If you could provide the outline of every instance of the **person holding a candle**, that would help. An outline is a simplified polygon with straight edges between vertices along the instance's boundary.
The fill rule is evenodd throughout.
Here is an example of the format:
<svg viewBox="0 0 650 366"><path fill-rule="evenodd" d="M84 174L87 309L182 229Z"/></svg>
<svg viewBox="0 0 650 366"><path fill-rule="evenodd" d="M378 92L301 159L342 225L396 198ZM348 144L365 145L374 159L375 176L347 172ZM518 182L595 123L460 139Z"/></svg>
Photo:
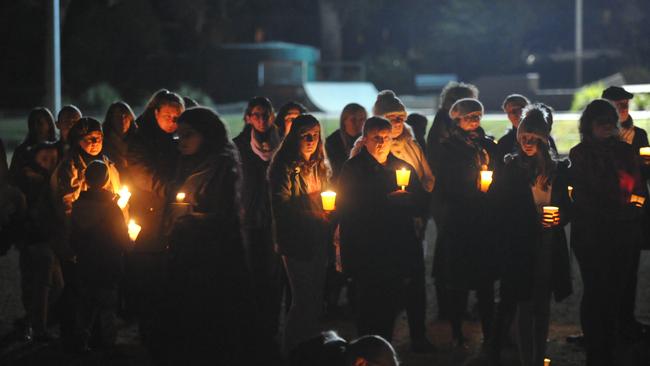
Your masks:
<svg viewBox="0 0 650 366"><path fill-rule="evenodd" d="M281 311L284 271L281 259L274 247L272 228L272 218L267 171L273 154L277 149L281 141L280 129L273 123L274 110L271 101L267 98L258 96L250 99L244 113L245 129L232 140L240 153L242 174L241 204L244 214L242 224L248 247L257 303L260 308L261 317L263 331L267 333L272 337L277 335L279 326L278 318Z"/></svg>
<svg viewBox="0 0 650 366"><path fill-rule="evenodd" d="M439 154L438 185L436 203L439 207L438 234L434 256L433 273L436 283L445 288L453 339L457 346L465 348L465 339L462 333L462 317L468 290L477 290L479 313L482 325L484 342L490 340L491 334L494 306L493 284L496 276L492 238L485 236L489 229L486 193L481 191L481 171L499 171L499 162L494 158L498 155L495 143L484 135L479 128L484 106L476 99L465 98L459 100L450 107L449 115L454 123L450 131L450 138L441 143Z"/></svg>
<svg viewBox="0 0 650 366"><path fill-rule="evenodd" d="M357 334L377 334L391 341L393 334L395 318L402 309L407 309L412 349L417 352L431 352L435 347L426 339L425 314L419 310L426 307L426 299L424 291L424 263L421 243L413 223L413 218L425 216L428 208L427 195L416 173L410 174L409 181L397 181L397 171L416 171L409 163L394 156L391 152L391 132L393 127L387 119L380 117L371 117L365 122L361 139L362 149L344 164L339 180L339 192L337 199L337 206L340 217L341 258L344 272L352 278L357 296ZM397 185L404 184L404 191Z"/></svg>
<svg viewBox="0 0 650 366"><path fill-rule="evenodd" d="M104 188L110 179L109 167L101 160L93 160L88 164L84 174L87 190L82 191L72 206L70 232L70 245L77 257L77 282L79 286L79 313L77 327L80 350L86 350L95 324L100 323L100 346L109 349L114 346L117 336L116 313L118 306L117 287L124 273L123 255L131 246L124 217L114 198L114 193ZM78 123L84 124L83 119Z"/></svg>
<svg viewBox="0 0 650 366"><path fill-rule="evenodd" d="M564 227L570 220L570 199L568 195L568 161L558 159L550 145L548 115L546 111L538 106L530 105L523 110L517 133L517 149L514 153L506 155L505 165L496 178L490 190L492 213L498 216L495 225L499 246L497 250L500 255L502 301L499 305L500 312L511 313L510 309L501 309L503 301L512 301L516 309L517 341L521 363L526 366L542 365L545 355L549 324L551 295L559 302L572 293L569 264L569 255ZM495 361L499 361L502 339L509 329L508 314L497 317L489 355Z"/></svg>
<svg viewBox="0 0 650 366"><path fill-rule="evenodd" d="M247 344L253 341L258 328L251 276L241 228L240 185L241 174L237 150L229 140L224 123L212 109L204 107L193 107L183 112L178 119L178 147L180 154L174 181L176 192L186 193L183 202L192 207L191 212L174 220L167 242L169 246L169 272L161 315L165 322L156 325L164 349L153 349L164 352L155 357L170 357L175 365L186 359L217 364L243 364L246 357L255 356L246 350Z"/></svg>
<svg viewBox="0 0 650 366"><path fill-rule="evenodd" d="M176 193L172 184L179 154L177 149L175 135L178 117L185 109L184 102L181 96L166 89L162 89L153 94L144 111L136 120L138 128L128 141L127 162L127 175L132 196L129 202L130 217L137 221L142 228L133 250L127 258L126 305L127 314L137 317L143 339L148 342L148 330L154 321L149 310L154 307L161 295L166 263L165 252L166 244L163 238L163 224L165 208L169 200L173 200Z"/></svg>
<svg viewBox="0 0 650 366"><path fill-rule="evenodd" d="M329 232L329 211L325 212L322 205L321 192L327 189L331 172L321 137L320 123L313 115L305 114L296 118L291 129L274 156L268 170L276 243L283 260L291 288L292 296L292 303L287 317L284 335L284 348L286 352L318 332L318 323L323 304L323 293L328 257L327 239L331 236Z"/></svg>
<svg viewBox="0 0 650 366"><path fill-rule="evenodd" d="M570 150L572 184L574 188L574 210L571 234L571 245L579 264L584 286L584 291L581 304L581 322L585 338L588 366L613 364L613 349L624 334L625 328L620 315L634 262L641 236L641 218L642 210L630 202L631 194L645 196L641 176L637 150L620 139L618 127L619 116L614 106L606 99L597 99L588 104L581 116L579 127L581 142Z"/></svg>

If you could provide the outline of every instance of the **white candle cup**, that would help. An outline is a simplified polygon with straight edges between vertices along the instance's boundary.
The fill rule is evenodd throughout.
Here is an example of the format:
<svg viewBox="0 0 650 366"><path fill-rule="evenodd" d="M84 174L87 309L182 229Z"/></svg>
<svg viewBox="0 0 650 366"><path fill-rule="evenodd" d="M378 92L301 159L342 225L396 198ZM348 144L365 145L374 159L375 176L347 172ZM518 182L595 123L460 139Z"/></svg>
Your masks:
<svg viewBox="0 0 650 366"><path fill-rule="evenodd" d="M405 168L401 168L403 169L396 170L396 182L399 187L403 190L405 190L405 187L409 185L411 171Z"/></svg>
<svg viewBox="0 0 650 366"><path fill-rule="evenodd" d="M483 192L487 192L492 182L493 176L493 171L486 170L482 170L481 172L480 170L480 190Z"/></svg>
<svg viewBox="0 0 650 366"><path fill-rule="evenodd" d="M641 147L639 150L639 154L644 157L650 157L650 146L646 146L648 147Z"/></svg>
<svg viewBox="0 0 650 366"><path fill-rule="evenodd" d="M325 211L332 211L335 209L336 193L332 191L325 191L321 193L322 204Z"/></svg>
<svg viewBox="0 0 650 366"><path fill-rule="evenodd" d="M631 203L638 207L642 207L644 205L645 201L645 197L632 194L630 197L630 203Z"/></svg>
<svg viewBox="0 0 650 366"><path fill-rule="evenodd" d="M543 221L546 223L551 224L558 223L559 221L559 208L555 206L543 206Z"/></svg>
<svg viewBox="0 0 650 366"><path fill-rule="evenodd" d="M575 189L571 186L568 186L567 189L570 200L573 201L573 189Z"/></svg>
<svg viewBox="0 0 650 366"><path fill-rule="evenodd" d="M130 220L128 224L128 233L131 240L131 241L135 242L142 228L141 226L137 224L134 220Z"/></svg>

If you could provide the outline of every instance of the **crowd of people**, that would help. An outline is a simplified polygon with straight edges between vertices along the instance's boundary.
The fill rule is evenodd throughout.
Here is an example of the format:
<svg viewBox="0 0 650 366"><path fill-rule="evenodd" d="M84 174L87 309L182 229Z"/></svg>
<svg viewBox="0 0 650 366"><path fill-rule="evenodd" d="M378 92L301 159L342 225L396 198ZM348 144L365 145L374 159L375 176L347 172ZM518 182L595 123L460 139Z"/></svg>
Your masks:
<svg viewBox="0 0 650 366"><path fill-rule="evenodd" d="M522 366L544 364L552 298L559 302L571 294L570 248L576 254L585 288L580 312L588 365L615 365L616 346L648 335L648 328L633 317L640 253L650 242L647 180L650 176L650 158L639 151L649 145L646 132L635 126L627 108L632 95L620 87L611 87L585 108L579 120L580 142L561 158L551 136L554 109L518 94L506 96L502 107L513 127L497 142L480 127L484 111L476 86L453 82L442 91L440 105L426 138L427 117L408 111L392 90L380 91L370 115L360 104L350 103L341 112L339 128L325 139L321 122L298 102L287 103L277 110L267 97L252 97L243 114L244 128L233 140L218 113L164 88L154 94L138 117L124 100L110 105L103 122L85 116L75 105L64 106L55 117L43 106L29 112L27 138L14 150L10 165L0 158L2 253L15 243L20 252L22 299L26 314L20 333L25 341L49 342L55 339L48 326L56 318L64 347L75 352L115 347L117 316L138 323L141 340L159 364L180 364L189 361L229 365L267 364L398 365L391 343L397 314L406 310L412 352L436 352L435 340L427 339L427 303L424 247L427 222L432 219L437 228L433 267L439 318L448 320L455 348L467 348L462 326L469 291L475 291L485 354L495 366L512 327ZM349 343L320 324L323 313L336 314L344 286L360 338ZM326 207L321 192L336 191L335 208ZM563 228L571 222L571 248Z"/></svg>

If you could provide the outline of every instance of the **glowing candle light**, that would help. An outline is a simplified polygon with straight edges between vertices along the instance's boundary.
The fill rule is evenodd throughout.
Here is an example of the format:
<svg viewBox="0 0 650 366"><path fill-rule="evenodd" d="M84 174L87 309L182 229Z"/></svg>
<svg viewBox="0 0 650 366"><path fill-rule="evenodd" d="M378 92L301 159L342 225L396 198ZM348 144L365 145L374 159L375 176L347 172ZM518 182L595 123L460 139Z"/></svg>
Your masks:
<svg viewBox="0 0 650 366"><path fill-rule="evenodd" d="M641 147L639 150L640 155L644 157L650 157L650 146L646 147Z"/></svg>
<svg viewBox="0 0 650 366"><path fill-rule="evenodd" d="M123 186L118 193L119 197L117 203L120 208L120 209L124 209L128 203L129 200L131 196L131 194L127 186Z"/></svg>
<svg viewBox="0 0 650 366"><path fill-rule="evenodd" d="M633 204L638 207L642 207L644 205L645 201L645 197L632 194L630 197L630 203L634 203Z"/></svg>
<svg viewBox="0 0 650 366"><path fill-rule="evenodd" d="M568 186L567 188L568 192L568 194L571 200L573 200L573 188L572 186Z"/></svg>
<svg viewBox="0 0 650 366"><path fill-rule="evenodd" d="M321 194L323 209L326 211L331 211L335 209L335 207L336 193L332 191L325 191L321 193Z"/></svg>
<svg viewBox="0 0 650 366"><path fill-rule="evenodd" d="M184 201L186 197L186 194L183 192L178 192L176 196L176 202L180 203Z"/></svg>
<svg viewBox="0 0 650 366"><path fill-rule="evenodd" d="M550 366L551 364L551 359L547 358L544 358L544 366Z"/></svg>
<svg viewBox="0 0 650 366"><path fill-rule="evenodd" d="M140 225L136 224L134 220L130 220L128 226L128 233L131 240L134 241L136 240L142 228Z"/></svg>
<svg viewBox="0 0 650 366"><path fill-rule="evenodd" d="M401 187L402 190L405 190L405 187L409 185L411 171L405 168L401 168L403 169L396 170L396 179L397 185Z"/></svg>
<svg viewBox="0 0 650 366"><path fill-rule="evenodd" d="M480 170L480 190L483 192L487 192L492 182L493 176L493 171L486 170L482 170L481 172Z"/></svg>
<svg viewBox="0 0 650 366"><path fill-rule="evenodd" d="M559 222L559 208L555 206L543 206L543 218L544 222L551 224Z"/></svg>

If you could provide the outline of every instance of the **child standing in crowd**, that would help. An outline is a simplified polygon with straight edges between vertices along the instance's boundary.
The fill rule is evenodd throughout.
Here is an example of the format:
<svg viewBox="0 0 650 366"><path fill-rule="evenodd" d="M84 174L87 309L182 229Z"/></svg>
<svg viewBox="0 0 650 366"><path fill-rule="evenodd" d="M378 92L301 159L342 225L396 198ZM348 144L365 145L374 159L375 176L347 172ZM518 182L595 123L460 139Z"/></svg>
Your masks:
<svg viewBox="0 0 650 366"><path fill-rule="evenodd" d="M490 194L493 198L493 212L499 216L496 228L499 244L503 271L501 285L501 293L508 293L509 301L516 302L517 315L518 343L521 362L524 366L542 365L545 354L550 318L550 305L551 295L555 296L556 301L561 301L571 293L571 286L568 249L564 227L570 219L570 199L568 193L568 161L558 161L549 143L550 128L546 111L542 108L530 105L523 110L523 117L518 125L516 153L506 155L505 165L490 188ZM559 220L543 218L543 206L555 206L559 208ZM494 344L493 360L499 361L500 345ZM503 325L504 329L495 328L495 332L507 332L507 327ZM502 338L500 334L494 334L494 338Z"/></svg>
<svg viewBox="0 0 650 366"><path fill-rule="evenodd" d="M581 321L586 343L587 366L614 364L613 351L622 330L619 313L627 284L641 236L641 210L631 202L631 195L645 196L642 184L637 150L619 139L618 121L619 117L615 107L608 100L598 99L591 102L582 113L579 127L581 142L570 150L571 167L570 171L574 189L574 211L571 235L571 244L579 264L584 286L584 291L581 304Z"/></svg>
<svg viewBox="0 0 650 366"><path fill-rule="evenodd" d="M465 338L462 332L462 318L468 290L476 290L484 341L488 341L491 335L494 303L493 285L495 277L492 242L484 236L489 227L486 194L480 190L480 170L498 171L499 162L495 161L496 151L496 144L485 136L479 128L483 110L482 104L476 99L464 98L453 104L448 114L454 123L451 129L449 138L442 143L439 150L438 185L439 198L436 203L440 212L440 220L436 220L439 232L434 256L433 273L437 284L444 286L454 342L458 347L466 347Z"/></svg>
<svg viewBox="0 0 650 366"><path fill-rule="evenodd" d="M269 175L271 198L277 245L284 262L292 293L292 302L286 321L284 347L286 352L290 352L293 347L319 332L319 321L323 304L323 293L328 258L327 253L327 240L330 236L328 214L323 210L320 193L328 188L331 172L321 137L321 129L319 121L311 115L306 114L296 118L291 129L270 164Z"/></svg>
<svg viewBox="0 0 650 366"><path fill-rule="evenodd" d="M425 193L414 167L390 153L392 124L382 117L372 117L365 122L362 136L357 142L361 147L358 153L344 164L339 180L339 191L338 204L340 214L341 254L344 270L354 281L357 298L357 324L358 334L378 334L387 339L392 340L395 318L400 310L407 308L412 348L416 351L431 351L432 346L425 337L425 317L418 309L425 306L424 281L424 264L421 244L413 224L413 218L425 215L428 204ZM411 171L410 181L403 191L398 189L396 182L396 170L405 168Z"/></svg>
<svg viewBox="0 0 650 366"><path fill-rule="evenodd" d="M87 164L84 174L87 190L81 191L78 198L73 204L71 216L70 245L76 255L79 292L79 310L77 324L80 341L80 350L87 350L89 340L95 326L99 326L100 344L103 348L112 348L115 344L117 333L116 322L117 300L117 286L123 275L123 253L131 246L124 217L114 198L114 193L105 189L110 179L109 167L103 160L94 160Z"/></svg>

